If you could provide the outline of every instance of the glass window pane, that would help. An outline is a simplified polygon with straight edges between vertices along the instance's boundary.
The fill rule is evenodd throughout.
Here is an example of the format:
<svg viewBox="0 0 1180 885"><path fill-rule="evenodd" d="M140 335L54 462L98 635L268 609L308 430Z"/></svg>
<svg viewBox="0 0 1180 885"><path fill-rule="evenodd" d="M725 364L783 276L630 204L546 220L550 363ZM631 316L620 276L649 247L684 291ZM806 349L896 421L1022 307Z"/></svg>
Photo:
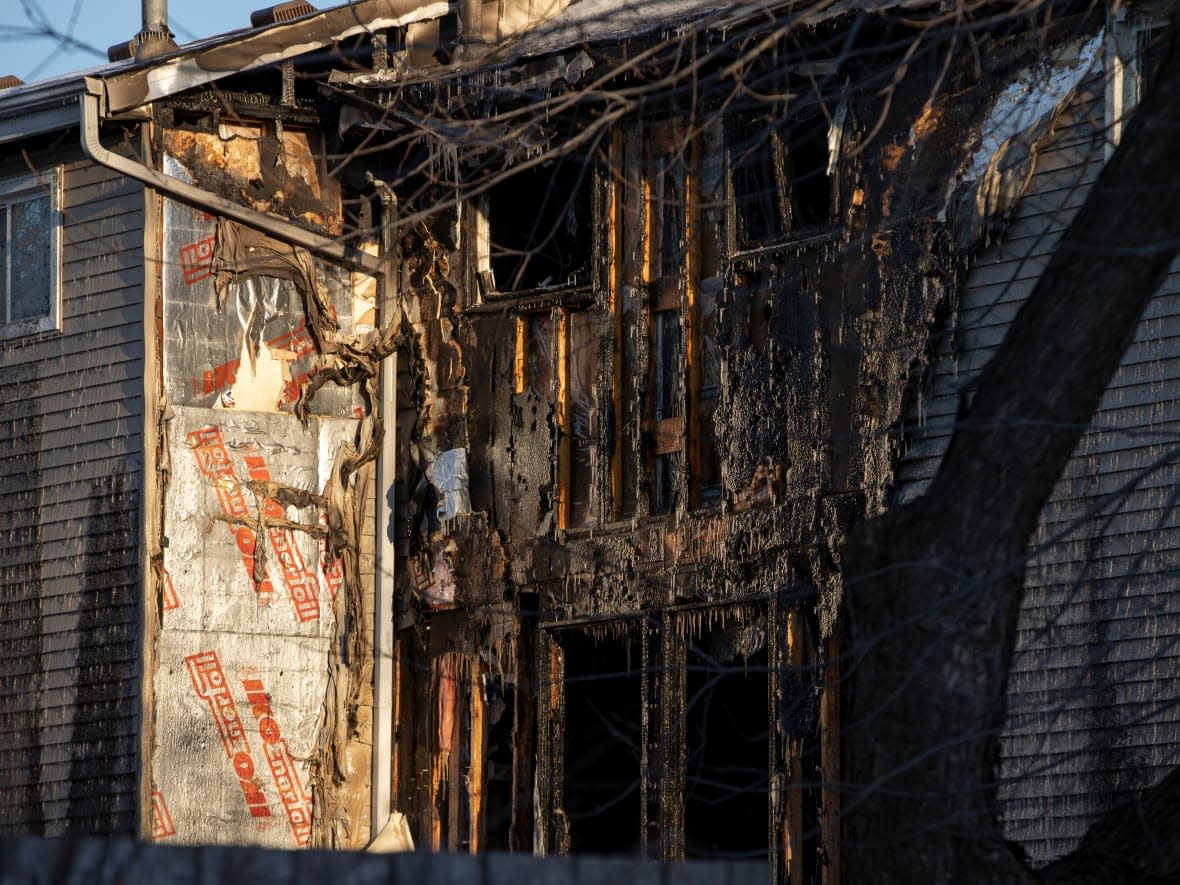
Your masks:
<svg viewBox="0 0 1180 885"><path fill-rule="evenodd" d="M51 281L50 262L52 233L50 201L48 195L12 204L11 222L12 226L10 262L11 270L11 321L50 316Z"/></svg>

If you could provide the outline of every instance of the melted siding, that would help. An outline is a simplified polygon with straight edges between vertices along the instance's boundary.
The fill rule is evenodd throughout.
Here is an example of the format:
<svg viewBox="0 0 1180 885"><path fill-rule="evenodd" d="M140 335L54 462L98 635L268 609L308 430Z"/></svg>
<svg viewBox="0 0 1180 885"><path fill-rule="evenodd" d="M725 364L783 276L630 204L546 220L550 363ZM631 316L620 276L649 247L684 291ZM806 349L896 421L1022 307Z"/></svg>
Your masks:
<svg viewBox="0 0 1180 885"><path fill-rule="evenodd" d="M143 418L142 255L144 197L141 187L80 159L64 166L62 181L64 224L62 331L0 342L0 486L3 498L0 532L7 542L0 549L0 604L5 614L0 639L0 833L136 833L139 608L138 517Z"/></svg>
<svg viewBox="0 0 1180 885"><path fill-rule="evenodd" d="M1026 594L1009 686L1009 716L1003 740L1001 794L1008 837L1021 844L1038 865L1067 852L1098 817L1140 788L1155 784L1180 758L1180 595L1173 592L1180 563L1180 511L1176 507L1180 475L1180 406L1170 393L1180 379L1180 272L1175 269L1141 321L1135 338L1094 419L1044 511L1026 577ZM994 351L1101 166L1103 145L1092 121L1102 119L1102 96L1096 89L1073 107L1041 154L1037 172L1003 241L984 250L971 268L954 330L943 335L922 402L909 414L910 429L899 464L899 495L902 501L922 493L946 449L960 393Z"/></svg>

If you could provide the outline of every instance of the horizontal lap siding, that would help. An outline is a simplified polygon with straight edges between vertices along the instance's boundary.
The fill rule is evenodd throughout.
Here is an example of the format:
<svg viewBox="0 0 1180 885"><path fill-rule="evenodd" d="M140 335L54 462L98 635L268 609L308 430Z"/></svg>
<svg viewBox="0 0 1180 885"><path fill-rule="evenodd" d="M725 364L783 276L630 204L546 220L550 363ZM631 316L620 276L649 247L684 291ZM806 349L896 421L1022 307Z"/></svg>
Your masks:
<svg viewBox="0 0 1180 885"><path fill-rule="evenodd" d="M1002 748L1002 798L1007 832L1038 864L1068 852L1097 817L1139 789L1155 783L1180 760L1180 515L1176 499L1180 484L1180 292L1180 272L1176 268L1149 307L1093 421L1046 507L1027 562L1025 598L1009 684L1009 715ZM970 266L954 329L945 329L920 402L910 409L898 469L899 499L910 500L924 491L947 447L963 387L972 381L997 348L1100 169L1103 143L1086 113L1075 113L1040 152L1037 170L1002 240L982 250ZM1088 110L1101 121L1101 101L1096 95Z"/></svg>
<svg viewBox="0 0 1180 885"><path fill-rule="evenodd" d="M61 332L0 342L0 486L3 496L0 530L7 542L0 551L0 604L5 614L0 641L0 833L136 833L139 660L138 520L143 418L143 193L140 186L83 160L65 164L62 183L64 221Z"/></svg>

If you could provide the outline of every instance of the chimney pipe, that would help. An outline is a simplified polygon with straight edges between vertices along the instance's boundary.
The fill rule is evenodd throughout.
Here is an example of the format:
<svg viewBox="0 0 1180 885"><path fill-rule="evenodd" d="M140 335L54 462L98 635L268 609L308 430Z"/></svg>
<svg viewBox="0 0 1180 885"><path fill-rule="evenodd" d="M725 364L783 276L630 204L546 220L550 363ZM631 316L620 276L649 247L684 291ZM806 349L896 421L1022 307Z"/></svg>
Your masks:
<svg viewBox="0 0 1180 885"><path fill-rule="evenodd" d="M167 21L167 0L142 0L142 29L138 37L138 43L135 54L137 60L144 60L157 57L177 48Z"/></svg>
<svg viewBox="0 0 1180 885"><path fill-rule="evenodd" d="M486 42L483 37L482 17L483 11L483 0L459 0L460 28L460 42L467 45L474 44L482 44Z"/></svg>
<svg viewBox="0 0 1180 885"><path fill-rule="evenodd" d="M167 31L167 0L142 0L142 26L144 31Z"/></svg>
<svg viewBox="0 0 1180 885"><path fill-rule="evenodd" d="M141 61L160 56L178 48L167 25L167 0L142 0L141 30L131 40L111 46L108 50L108 59L113 62L134 58Z"/></svg>

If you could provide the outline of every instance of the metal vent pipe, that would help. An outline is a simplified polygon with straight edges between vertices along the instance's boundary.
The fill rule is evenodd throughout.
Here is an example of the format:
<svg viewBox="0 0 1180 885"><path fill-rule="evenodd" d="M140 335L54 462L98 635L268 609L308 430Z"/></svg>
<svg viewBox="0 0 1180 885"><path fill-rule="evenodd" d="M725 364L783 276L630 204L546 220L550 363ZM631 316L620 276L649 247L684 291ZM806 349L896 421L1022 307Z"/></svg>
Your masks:
<svg viewBox="0 0 1180 885"><path fill-rule="evenodd" d="M168 30L167 11L167 0L142 0L142 30Z"/></svg>
<svg viewBox="0 0 1180 885"><path fill-rule="evenodd" d="M168 27L167 0L142 0L142 28L136 39L135 57L138 61L157 57L178 48Z"/></svg>
<svg viewBox="0 0 1180 885"><path fill-rule="evenodd" d="M459 0L460 30L460 41L464 44L476 44L485 42L482 35L483 25L482 19L483 13L483 0Z"/></svg>

